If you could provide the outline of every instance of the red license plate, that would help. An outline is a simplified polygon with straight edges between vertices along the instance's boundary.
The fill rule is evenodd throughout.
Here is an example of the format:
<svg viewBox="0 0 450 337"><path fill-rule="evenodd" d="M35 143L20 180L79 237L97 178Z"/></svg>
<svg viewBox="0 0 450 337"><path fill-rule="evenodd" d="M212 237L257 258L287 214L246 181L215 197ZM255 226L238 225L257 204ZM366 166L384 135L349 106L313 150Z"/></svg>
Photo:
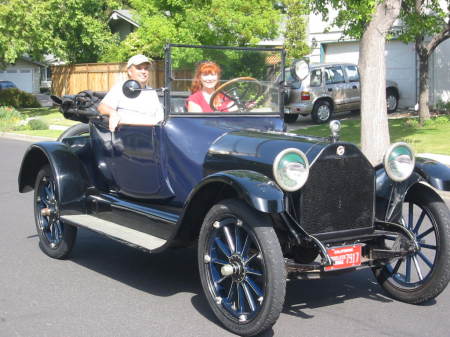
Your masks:
<svg viewBox="0 0 450 337"><path fill-rule="evenodd" d="M348 268L356 267L361 265L361 245L354 245L350 246L337 247L326 249L330 257L334 262L334 264L330 266L325 267L325 271L329 271Z"/></svg>

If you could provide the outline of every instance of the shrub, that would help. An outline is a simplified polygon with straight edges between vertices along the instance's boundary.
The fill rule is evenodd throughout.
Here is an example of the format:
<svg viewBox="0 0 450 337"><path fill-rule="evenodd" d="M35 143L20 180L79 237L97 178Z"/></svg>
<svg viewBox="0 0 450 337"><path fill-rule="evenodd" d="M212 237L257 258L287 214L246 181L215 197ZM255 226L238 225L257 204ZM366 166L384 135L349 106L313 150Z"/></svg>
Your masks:
<svg viewBox="0 0 450 337"><path fill-rule="evenodd" d="M0 90L0 105L4 105L11 106L17 108L30 108L41 107L39 102L34 95L20 90L16 88L9 88L7 89Z"/></svg>
<svg viewBox="0 0 450 337"><path fill-rule="evenodd" d="M23 117L21 113L14 108L12 107L4 106L0 106L0 131L5 131L12 130L19 122L22 118Z"/></svg>
<svg viewBox="0 0 450 337"><path fill-rule="evenodd" d="M425 121L424 126L430 127L437 126L441 126L445 125L450 124L450 115L440 115L442 116L438 116Z"/></svg>
<svg viewBox="0 0 450 337"><path fill-rule="evenodd" d="M29 129L32 130L45 130L49 129L49 126L43 120L39 119L31 119L27 124Z"/></svg>

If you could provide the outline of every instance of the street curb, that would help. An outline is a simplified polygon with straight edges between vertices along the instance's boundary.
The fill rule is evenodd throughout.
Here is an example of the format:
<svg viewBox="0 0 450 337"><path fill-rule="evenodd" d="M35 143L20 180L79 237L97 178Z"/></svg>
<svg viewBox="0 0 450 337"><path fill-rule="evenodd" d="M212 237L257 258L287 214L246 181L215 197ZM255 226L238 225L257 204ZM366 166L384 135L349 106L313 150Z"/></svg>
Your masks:
<svg viewBox="0 0 450 337"><path fill-rule="evenodd" d="M5 132L0 132L0 137L5 138L17 140L28 141L28 142L43 141L54 141L57 139L55 138L39 136L36 136L21 134Z"/></svg>

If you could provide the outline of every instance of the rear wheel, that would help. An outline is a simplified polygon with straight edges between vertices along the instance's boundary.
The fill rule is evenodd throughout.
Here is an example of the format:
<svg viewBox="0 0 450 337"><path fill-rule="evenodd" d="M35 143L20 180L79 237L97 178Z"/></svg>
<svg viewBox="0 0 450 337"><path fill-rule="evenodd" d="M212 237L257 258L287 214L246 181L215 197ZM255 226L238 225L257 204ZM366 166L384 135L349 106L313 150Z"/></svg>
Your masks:
<svg viewBox="0 0 450 337"><path fill-rule="evenodd" d="M89 129L89 125L84 123L79 123L72 126L67 129L58 137L57 141L62 141L64 138L76 136L89 135L90 131Z"/></svg>
<svg viewBox="0 0 450 337"><path fill-rule="evenodd" d="M449 226L450 220L449 211L445 204L439 198L428 191L417 189L408 195L403 208L404 216L404 225L413 232L420 247L419 251L389 264L382 268L374 269L374 273L381 286L394 298L409 303L418 304L434 298L444 290L450 280L450 233Z"/></svg>
<svg viewBox="0 0 450 337"><path fill-rule="evenodd" d="M34 194L34 210L36 226L39 239L39 245L42 251L47 255L53 258L62 259L66 258L72 249L75 241L77 229L76 227L63 223L60 219L59 214L59 203L55 180L52 172L50 166L46 165L39 172L36 179Z"/></svg>
<svg viewBox="0 0 450 337"><path fill-rule="evenodd" d="M398 97L397 93L393 90L392 89L388 89L386 93L387 112L389 113L393 113L397 110L398 104Z"/></svg>
<svg viewBox="0 0 450 337"><path fill-rule="evenodd" d="M269 217L256 211L240 200L225 200L211 208L204 221L200 232L198 250L198 259L201 282L208 301L214 313L224 326L236 334L250 336L257 334L271 327L278 318L284 304L286 281L286 271L279 242Z"/></svg>
<svg viewBox="0 0 450 337"><path fill-rule="evenodd" d="M332 107L329 101L323 100L322 100L315 103L311 116L313 121L318 124L322 124L327 122L330 120L332 113Z"/></svg>

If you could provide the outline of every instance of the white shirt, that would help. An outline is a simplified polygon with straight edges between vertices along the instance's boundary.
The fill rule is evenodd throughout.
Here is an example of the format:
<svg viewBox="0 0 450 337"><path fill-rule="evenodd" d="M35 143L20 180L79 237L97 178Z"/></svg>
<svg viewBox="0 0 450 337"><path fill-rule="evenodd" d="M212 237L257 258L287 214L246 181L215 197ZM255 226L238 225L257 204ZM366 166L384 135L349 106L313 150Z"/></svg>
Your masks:
<svg viewBox="0 0 450 337"><path fill-rule="evenodd" d="M120 124L137 124L152 125L156 124L164 119L164 112L155 90L147 90L141 91L138 97L134 98L129 98L125 96L122 90L122 87L125 81L123 81L114 85L101 102L109 106L117 111L120 117Z"/></svg>

